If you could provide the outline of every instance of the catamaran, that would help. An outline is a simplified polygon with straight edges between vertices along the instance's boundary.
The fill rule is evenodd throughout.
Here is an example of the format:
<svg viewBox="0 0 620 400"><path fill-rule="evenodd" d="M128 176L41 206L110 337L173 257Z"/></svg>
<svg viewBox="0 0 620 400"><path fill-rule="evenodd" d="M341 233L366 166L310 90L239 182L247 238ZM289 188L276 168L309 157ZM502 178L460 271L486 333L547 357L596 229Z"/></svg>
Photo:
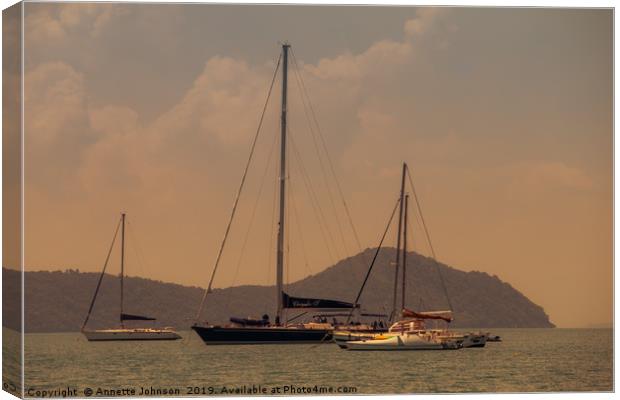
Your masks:
<svg viewBox="0 0 620 400"><path fill-rule="evenodd" d="M93 297L87 314L82 326L81 331L89 341L115 341L138 340L176 340L182 338L170 327L163 328L148 327L144 328L129 328L125 327L125 321L154 321L155 318L139 315L126 313L124 310L124 278L125 256L125 226L126 214L122 212L121 217L114 234L113 239L106 258L103 269L99 277ZM121 233L121 272L119 276L120 282L120 308L119 317L120 327L108 329L88 330L86 327L94 307L115 242L120 227Z"/></svg>
<svg viewBox="0 0 620 400"><path fill-rule="evenodd" d="M347 341L339 347L349 350L455 350L463 347L463 339L450 336L445 336L441 330L427 330L422 319L417 318L413 318L399 321L392 325L387 333L378 334L369 339Z"/></svg>
<svg viewBox="0 0 620 400"><path fill-rule="evenodd" d="M285 209L287 170L287 113L288 61L290 44L284 42L274 77L281 62L282 66L282 84L280 130L279 200L279 216L277 232L276 267L276 279L275 294L277 301L274 320L270 320L267 313L263 318L230 318L230 324L220 325L198 322L205 306L205 302L212 289L213 282L235 213L251 158L251 154L233 205L229 223L220 246L208 286L204 293L196 318L196 323L191 327L206 344L271 344L316 343L331 341L332 324L324 322L311 322L291 323L285 319L284 311L288 309L317 310L327 310L334 311L356 309L358 305L337 300L295 297L283 292L283 282L286 215ZM255 149L253 144L251 152Z"/></svg>

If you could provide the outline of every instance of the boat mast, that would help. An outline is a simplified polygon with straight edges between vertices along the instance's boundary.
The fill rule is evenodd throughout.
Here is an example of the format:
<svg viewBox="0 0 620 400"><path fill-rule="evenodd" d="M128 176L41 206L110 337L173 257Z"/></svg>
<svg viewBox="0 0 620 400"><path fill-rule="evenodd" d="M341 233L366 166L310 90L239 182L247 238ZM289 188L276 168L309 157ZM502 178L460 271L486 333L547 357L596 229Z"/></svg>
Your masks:
<svg viewBox="0 0 620 400"><path fill-rule="evenodd" d="M407 257L407 237L408 215L408 202L409 194L406 194L405 196L403 224L403 240L402 261L403 265L402 272L402 298L401 309L405 308L406 279Z"/></svg>
<svg viewBox="0 0 620 400"><path fill-rule="evenodd" d="M406 163L403 163L401 183L399 207L399 218L397 240L396 256L395 267L395 273L393 291L393 305L391 315L392 320L396 317L397 309L397 299L398 279L399 271L400 251L401 239L402 225L403 213L404 191L405 185Z"/></svg>
<svg viewBox="0 0 620 400"><path fill-rule="evenodd" d="M122 212L122 219L121 217L122 222L121 229L121 263L120 286L120 321L121 327L124 327L123 320L123 312L124 280L124 261L125 239L125 220L126 214Z"/></svg>
<svg viewBox="0 0 620 400"><path fill-rule="evenodd" d="M282 99L281 122L281 138L280 161L280 167L279 216L277 245L277 268L276 279L277 301L276 324L279 324L282 319L283 299L282 300L283 284L284 243L285 211L285 191L286 169L286 139L287 117L287 97L288 51L291 46L287 43L282 44L282 59L283 63L282 76Z"/></svg>

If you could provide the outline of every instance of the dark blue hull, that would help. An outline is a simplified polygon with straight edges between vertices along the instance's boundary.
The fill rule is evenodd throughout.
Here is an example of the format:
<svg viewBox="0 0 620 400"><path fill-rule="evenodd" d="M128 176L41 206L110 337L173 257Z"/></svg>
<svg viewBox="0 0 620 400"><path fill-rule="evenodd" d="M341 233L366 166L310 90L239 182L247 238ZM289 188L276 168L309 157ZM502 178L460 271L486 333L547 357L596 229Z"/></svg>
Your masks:
<svg viewBox="0 0 620 400"><path fill-rule="evenodd" d="M332 338L331 330L323 329L301 329L281 327L211 327L193 326L192 328L206 344L213 345L236 344L296 344L330 342Z"/></svg>

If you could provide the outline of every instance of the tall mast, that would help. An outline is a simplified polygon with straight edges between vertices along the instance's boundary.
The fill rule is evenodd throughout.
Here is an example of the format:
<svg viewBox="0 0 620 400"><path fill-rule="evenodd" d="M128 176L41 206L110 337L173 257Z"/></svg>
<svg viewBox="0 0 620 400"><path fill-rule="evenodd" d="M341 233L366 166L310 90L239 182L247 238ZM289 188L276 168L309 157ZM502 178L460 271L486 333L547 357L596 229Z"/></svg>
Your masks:
<svg viewBox="0 0 620 400"><path fill-rule="evenodd" d="M403 240L402 261L403 265L402 272L402 298L401 309L405 308L406 281L407 255L407 238L408 216L408 200L409 196L407 193L405 196L403 224Z"/></svg>
<svg viewBox="0 0 620 400"><path fill-rule="evenodd" d="M122 213L121 237L121 263L120 286L120 319L121 327L124 327L123 320L123 305L124 299L123 301L124 291L124 261L125 239L125 213Z"/></svg>
<svg viewBox="0 0 620 400"><path fill-rule="evenodd" d="M396 317L397 309L397 300L398 278L399 272L400 250L401 239L402 225L403 213L404 191L405 185L406 163L403 163L402 173L400 194L399 211L399 218L397 239L397 243L395 267L395 273L393 291L393 304L391 316L392 320Z"/></svg>
<svg viewBox="0 0 620 400"><path fill-rule="evenodd" d="M282 44L282 59L283 63L282 76L282 100L281 123L281 138L280 161L280 169L279 216L277 247L277 270L276 277L277 302L276 323L280 323L282 315L283 303L282 304L283 280L284 246L285 208L285 191L286 169L286 139L287 117L287 97L288 51L291 46L287 43Z"/></svg>

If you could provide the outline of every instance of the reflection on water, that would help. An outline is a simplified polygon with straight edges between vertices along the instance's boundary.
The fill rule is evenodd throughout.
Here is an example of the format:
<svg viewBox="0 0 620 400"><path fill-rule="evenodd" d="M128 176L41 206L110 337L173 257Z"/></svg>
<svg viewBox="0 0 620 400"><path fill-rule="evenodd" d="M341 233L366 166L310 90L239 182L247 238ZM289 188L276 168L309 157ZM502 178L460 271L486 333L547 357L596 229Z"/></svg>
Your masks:
<svg viewBox="0 0 620 400"><path fill-rule="evenodd" d="M206 346L193 332L182 332L183 340L167 342L88 342L78 333L56 334L26 334L26 388L37 390L67 388L77 388L80 396L85 388L165 388L179 388L184 395L187 387L210 388L261 385L268 388L282 385L333 387L356 387L358 393L484 392L612 391L612 330L560 329L493 330L505 339L502 343L487 343L486 348L451 351L378 352L350 352L339 349L335 344L299 345Z"/></svg>
<svg viewBox="0 0 620 400"><path fill-rule="evenodd" d="M21 337L20 332L3 327L2 334L2 345L3 349L2 356L2 382L4 390L16 396L21 396L22 387L21 386L21 353Z"/></svg>

